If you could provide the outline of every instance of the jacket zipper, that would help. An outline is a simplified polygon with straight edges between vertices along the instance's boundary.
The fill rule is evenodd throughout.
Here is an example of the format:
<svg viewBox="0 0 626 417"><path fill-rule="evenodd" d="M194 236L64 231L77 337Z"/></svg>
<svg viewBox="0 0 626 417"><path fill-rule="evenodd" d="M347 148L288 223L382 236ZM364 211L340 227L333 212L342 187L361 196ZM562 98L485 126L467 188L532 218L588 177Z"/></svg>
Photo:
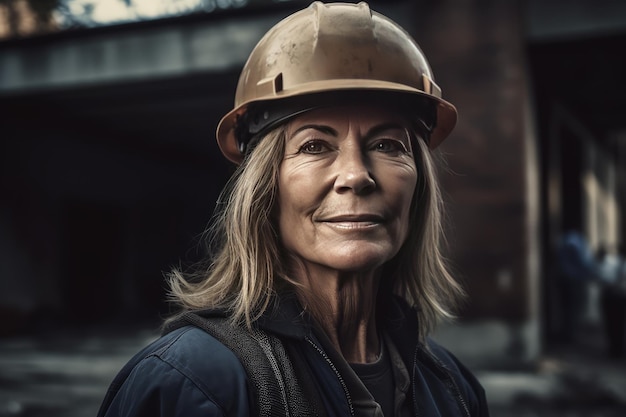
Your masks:
<svg viewBox="0 0 626 417"><path fill-rule="evenodd" d="M440 365L442 371L446 377L446 384L448 385L448 389L454 394L457 400L461 405L463 410L465 413L466 417L472 417L466 402L459 389L458 385L454 379L449 373L443 364L441 363L435 358L435 362L439 362L439 367Z"/></svg>
<svg viewBox="0 0 626 417"><path fill-rule="evenodd" d="M416 387L416 383L417 357L419 349L419 347L418 346L415 350L414 357L414 361L412 371L412 388L413 393L412 393L414 409L414 413L415 417L420 417L420 410L417 402Z"/></svg>
<svg viewBox="0 0 626 417"><path fill-rule="evenodd" d="M427 357L435 366L438 372L443 378L449 391L455 398L460 405L466 417L472 417L470 412L466 402L462 395L458 386L454 379L449 373L445 365L437 358L432 355L428 351L424 350ZM419 345L416 349L414 360L414 374L415 372L415 368L417 365L417 355L420 349ZM416 397L415 393L413 397ZM415 385L415 380L413 382Z"/></svg>
<svg viewBox="0 0 626 417"><path fill-rule="evenodd" d="M454 389L455 394L456 392L456 397L458 401L462 406L463 410L464 410L467 417L471 417L467 404L460 392L460 390L456 382L450 376L449 383L450 389Z"/></svg>
<svg viewBox="0 0 626 417"><path fill-rule="evenodd" d="M343 389L348 403L351 416L354 416L354 410L349 391L345 382L341 375L338 371L335 366L330 359L323 350L319 347L307 336L305 338L308 343L322 356L329 365L336 375Z"/></svg>

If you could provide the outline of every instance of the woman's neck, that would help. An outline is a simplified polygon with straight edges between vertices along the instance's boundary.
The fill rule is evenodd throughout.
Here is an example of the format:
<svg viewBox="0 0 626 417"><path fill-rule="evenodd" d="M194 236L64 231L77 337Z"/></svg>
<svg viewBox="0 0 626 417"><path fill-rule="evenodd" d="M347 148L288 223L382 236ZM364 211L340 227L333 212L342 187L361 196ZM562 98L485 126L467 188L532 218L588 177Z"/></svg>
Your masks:
<svg viewBox="0 0 626 417"><path fill-rule="evenodd" d="M302 266L294 277L301 286L297 292L302 303L309 312L317 321L333 345L344 357L349 363L364 363L376 361L380 351L380 343L377 330L376 319L376 303L379 280L378 274L373 272L365 273L346 273Z"/></svg>

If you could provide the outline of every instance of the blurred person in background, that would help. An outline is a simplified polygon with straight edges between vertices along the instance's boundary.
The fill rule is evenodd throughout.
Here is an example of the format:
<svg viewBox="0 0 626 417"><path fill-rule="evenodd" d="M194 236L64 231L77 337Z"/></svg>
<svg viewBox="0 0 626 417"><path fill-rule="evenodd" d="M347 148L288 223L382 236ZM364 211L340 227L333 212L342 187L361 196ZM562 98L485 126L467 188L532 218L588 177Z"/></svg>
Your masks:
<svg viewBox="0 0 626 417"><path fill-rule="evenodd" d="M436 177L435 148L449 135L457 120L456 108L443 99L425 57L413 39L393 21L371 10L366 3L317 3L282 20L261 39L245 64L237 88L234 109L223 117L216 132L220 150L239 167L220 198L212 230L214 253L194 273L171 272L171 297L182 309L165 323L163 336L137 354L117 375L105 397L98 416L255 416L259 415L326 416L488 416L484 392L475 377L452 354L428 338L438 321L450 317L463 292L447 269L442 252L441 195Z"/></svg>
<svg viewBox="0 0 626 417"><path fill-rule="evenodd" d="M560 239L556 247L557 263L556 283L560 318L557 333L558 340L565 343L573 342L579 329L583 313L587 305L587 286L596 276L596 265L594 256L583 234L573 229L566 232Z"/></svg>
<svg viewBox="0 0 626 417"><path fill-rule="evenodd" d="M597 275L601 286L600 303L603 325L606 339L608 355L613 358L621 358L624 354L624 346L626 326L626 255L624 245L619 245L618 254L612 254L608 252L605 246L601 246L597 252L598 271Z"/></svg>

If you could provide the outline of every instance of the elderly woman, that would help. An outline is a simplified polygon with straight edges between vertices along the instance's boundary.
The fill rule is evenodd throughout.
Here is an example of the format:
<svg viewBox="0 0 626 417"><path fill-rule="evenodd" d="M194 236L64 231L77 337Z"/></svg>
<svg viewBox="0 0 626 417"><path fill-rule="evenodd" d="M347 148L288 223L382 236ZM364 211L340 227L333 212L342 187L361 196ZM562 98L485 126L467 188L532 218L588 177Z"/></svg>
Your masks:
<svg viewBox="0 0 626 417"><path fill-rule="evenodd" d="M100 416L246 416L250 415L341 416L488 416L484 394L477 380L452 355L427 337L439 319L448 317L462 291L448 273L441 252L441 204L432 151L451 131L456 121L456 109L443 99L420 48L396 23L369 9L368 4L315 4L282 20L264 36L251 54L240 76L234 109L221 120L216 136L224 156L240 166L221 197L212 231L214 255L191 275L175 272L170 275L171 294L182 310L166 324L164 335L133 358L113 382L100 411Z"/></svg>

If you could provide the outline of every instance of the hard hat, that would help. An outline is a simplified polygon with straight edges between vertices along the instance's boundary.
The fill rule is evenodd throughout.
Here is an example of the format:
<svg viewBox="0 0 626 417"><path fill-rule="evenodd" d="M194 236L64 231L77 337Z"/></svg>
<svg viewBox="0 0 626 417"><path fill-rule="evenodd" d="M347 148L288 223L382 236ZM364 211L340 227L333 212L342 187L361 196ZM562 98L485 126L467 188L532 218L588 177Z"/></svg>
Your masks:
<svg viewBox="0 0 626 417"><path fill-rule="evenodd" d="M408 116L420 120L429 133L425 139L431 149L437 147L449 134L456 124L457 114L455 107L441 98L441 90L434 81L433 74L423 53L411 36L392 20L370 9L367 3L323 3L316 1L308 7L285 18L268 31L253 49L241 73L236 91L234 108L221 119L217 129L217 141L222 152L230 160L238 164L242 161L250 141L298 114L314 108L338 103L347 97L362 102L371 97L377 103L384 99L402 103Z"/></svg>

